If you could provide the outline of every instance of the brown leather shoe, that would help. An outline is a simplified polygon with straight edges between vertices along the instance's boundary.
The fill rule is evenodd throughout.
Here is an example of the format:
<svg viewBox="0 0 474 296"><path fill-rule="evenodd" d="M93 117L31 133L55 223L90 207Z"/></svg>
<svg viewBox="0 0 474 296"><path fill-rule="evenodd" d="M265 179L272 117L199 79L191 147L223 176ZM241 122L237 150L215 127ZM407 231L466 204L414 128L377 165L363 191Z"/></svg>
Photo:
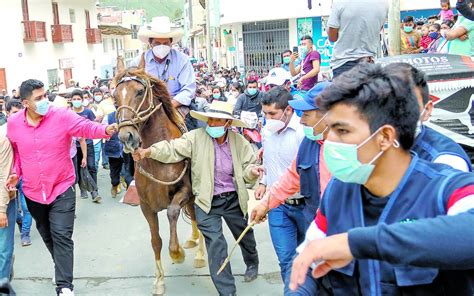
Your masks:
<svg viewBox="0 0 474 296"><path fill-rule="evenodd" d="M112 186L111 192L111 196L114 198L116 198L119 193L119 186L121 185L116 185L118 186Z"/></svg>

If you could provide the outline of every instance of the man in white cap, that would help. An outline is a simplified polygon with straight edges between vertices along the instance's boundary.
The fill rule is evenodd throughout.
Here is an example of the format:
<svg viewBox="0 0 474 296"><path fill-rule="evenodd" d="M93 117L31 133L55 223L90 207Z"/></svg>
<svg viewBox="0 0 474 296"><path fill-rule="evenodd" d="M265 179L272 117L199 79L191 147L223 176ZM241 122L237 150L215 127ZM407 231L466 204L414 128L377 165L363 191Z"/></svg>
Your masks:
<svg viewBox="0 0 474 296"><path fill-rule="evenodd" d="M222 217L236 239L247 226L247 205L249 197L246 185L254 183L263 172L263 168L256 166L256 157L249 142L241 135L232 131L230 126L243 127L247 125L232 116L232 104L226 102L214 101L207 112L201 112L191 111L191 116L203 122L207 122L207 126L184 134L181 138L170 141L164 141L157 143L146 149L137 149L133 154L134 161L138 161L144 158L150 158L165 163L176 163L191 158L192 185L195 198L195 205L197 224L205 239L211 277L219 295L235 295L236 291L235 281L229 263L221 274L217 275L217 271L227 256L227 244L223 234L222 223ZM247 269L243 280L249 282L257 278L259 261L254 234L251 229L239 244Z"/></svg>
<svg viewBox="0 0 474 296"><path fill-rule="evenodd" d="M283 68L279 67L270 70L268 75L266 78L266 86L267 90L268 90L276 86L281 86L283 87L290 92L291 92L291 74Z"/></svg>
<svg viewBox="0 0 474 296"><path fill-rule="evenodd" d="M142 55L138 64L138 68L144 68L150 74L162 80L167 83L168 89L173 99L173 105L177 108L181 106L189 106L195 95L196 87L195 76L193 68L188 56L177 50L170 47L180 41L184 34L183 30L178 28L172 28L170 20L167 16L153 17L151 22L140 28L138 34L138 38L143 42L149 45L149 49ZM178 108L182 115L186 116L189 111L184 108Z"/></svg>

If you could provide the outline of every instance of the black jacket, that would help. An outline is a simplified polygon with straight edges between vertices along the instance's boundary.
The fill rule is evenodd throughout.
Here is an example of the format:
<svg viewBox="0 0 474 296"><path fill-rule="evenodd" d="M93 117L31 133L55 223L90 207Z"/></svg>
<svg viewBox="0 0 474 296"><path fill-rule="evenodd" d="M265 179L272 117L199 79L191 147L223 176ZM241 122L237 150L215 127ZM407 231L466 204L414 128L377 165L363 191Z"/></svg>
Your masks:
<svg viewBox="0 0 474 296"><path fill-rule="evenodd" d="M468 2L471 0L465 0L462 2L457 1L456 8L457 9L459 13L468 19L472 21L474 21L474 12L470 6L469 8Z"/></svg>
<svg viewBox="0 0 474 296"><path fill-rule="evenodd" d="M259 91L254 95L250 96L246 89L246 91L239 96L237 100L236 104L234 108L234 115L240 116L241 112L244 111L253 112L257 113L257 117L261 117L262 105L262 99L263 93Z"/></svg>

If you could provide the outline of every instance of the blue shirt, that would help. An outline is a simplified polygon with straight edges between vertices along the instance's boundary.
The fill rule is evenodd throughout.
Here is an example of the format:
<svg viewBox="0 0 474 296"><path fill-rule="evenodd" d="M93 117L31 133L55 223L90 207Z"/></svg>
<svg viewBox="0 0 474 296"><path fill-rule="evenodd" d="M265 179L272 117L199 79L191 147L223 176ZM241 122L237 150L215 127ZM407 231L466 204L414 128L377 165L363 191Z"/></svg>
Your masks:
<svg viewBox="0 0 474 296"><path fill-rule="evenodd" d="M196 88L195 76L193 68L188 56L174 49L171 50L163 63L158 63L154 58L152 49L149 49L145 54L145 68L146 72L166 82L167 82L168 89L173 99L184 105L189 106L195 94ZM168 62L168 69L164 71Z"/></svg>
<svg viewBox="0 0 474 296"><path fill-rule="evenodd" d="M90 109L84 108L85 109L81 112L76 114L78 115L85 118L90 120L91 121L95 121L96 117L92 111ZM93 143L92 139L86 139L86 143L92 145ZM76 146L79 147L80 147L80 145L79 141L76 141Z"/></svg>

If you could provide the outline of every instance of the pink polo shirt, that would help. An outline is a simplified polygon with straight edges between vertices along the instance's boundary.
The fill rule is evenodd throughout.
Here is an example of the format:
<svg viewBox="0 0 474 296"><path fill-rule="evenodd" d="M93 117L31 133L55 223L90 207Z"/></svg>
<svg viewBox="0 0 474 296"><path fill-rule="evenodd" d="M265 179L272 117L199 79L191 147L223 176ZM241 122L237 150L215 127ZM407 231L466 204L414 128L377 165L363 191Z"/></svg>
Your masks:
<svg viewBox="0 0 474 296"><path fill-rule="evenodd" d="M26 109L10 117L7 128L7 135L14 149L16 173L23 178L23 189L25 196L34 201L43 204L51 204L61 194L75 183L75 170L70 155L70 148L73 137L94 138L107 138L106 126L86 119L67 109L50 106L48 112L43 118L38 126L34 127L27 122L26 115Z"/></svg>

